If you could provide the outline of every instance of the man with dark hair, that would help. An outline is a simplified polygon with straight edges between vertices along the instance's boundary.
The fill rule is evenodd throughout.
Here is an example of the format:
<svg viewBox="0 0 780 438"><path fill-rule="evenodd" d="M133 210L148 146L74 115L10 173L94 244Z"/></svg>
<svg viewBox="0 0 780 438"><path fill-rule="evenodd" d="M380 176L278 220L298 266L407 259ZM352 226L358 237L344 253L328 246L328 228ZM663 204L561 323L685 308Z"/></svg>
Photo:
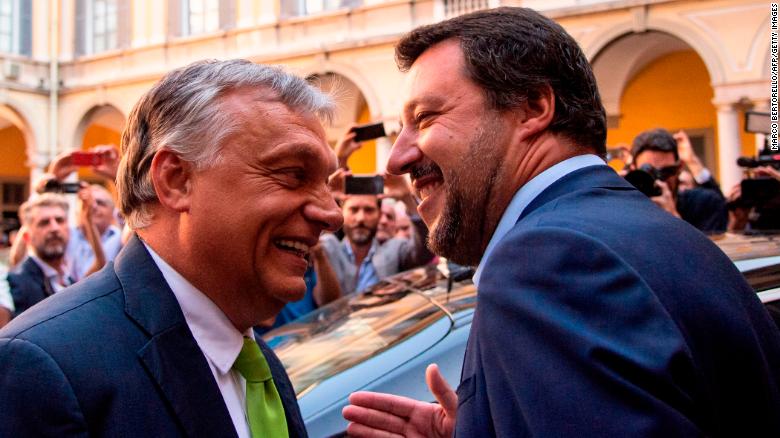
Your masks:
<svg viewBox="0 0 780 438"><path fill-rule="evenodd" d="M655 185L661 189L661 194L649 198L657 205L674 216L681 218L703 232L724 232L728 224L728 212L725 199L710 175L696 187L679 192L679 177L682 164L678 150L678 139L664 129L652 129L640 133L632 143L633 169L640 169L650 167L650 171L660 176ZM688 141L686 136L679 141Z"/></svg>
<svg viewBox="0 0 780 438"><path fill-rule="evenodd" d="M362 392L352 394L344 413L351 436L542 436L751 436L780 434L778 371L780 364L780 335L756 296L731 262L712 242L688 224L665 214L596 156L604 151L606 123L595 80L585 57L573 39L557 24L528 8L502 8L465 15L417 29L402 38L397 47L398 64L406 73L402 127L389 158L388 171L410 174L422 201L417 210L431 229L429 242L437 253L457 263L478 266L474 278L479 296L457 392L451 390L433 364L425 376L438 405L392 395Z"/></svg>
<svg viewBox="0 0 780 438"><path fill-rule="evenodd" d="M332 115L332 101L305 81L282 70L242 60L198 62L166 74L133 108L122 136L122 158L116 182L122 211L135 233L113 263L20 316L0 331L0 437L82 436L114 436L293 437L307 436L292 386L278 358L255 334L252 327L274 316L288 302L302 298L306 288L303 277L309 253L323 230L337 230L343 219L325 181L336 168L336 158L327 144L319 117Z"/></svg>

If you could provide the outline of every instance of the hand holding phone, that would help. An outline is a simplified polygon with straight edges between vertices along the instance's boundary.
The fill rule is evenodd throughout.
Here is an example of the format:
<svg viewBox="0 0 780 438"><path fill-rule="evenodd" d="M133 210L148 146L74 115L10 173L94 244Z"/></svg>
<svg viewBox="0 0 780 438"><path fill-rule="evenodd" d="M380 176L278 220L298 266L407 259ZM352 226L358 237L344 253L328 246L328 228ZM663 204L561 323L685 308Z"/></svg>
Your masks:
<svg viewBox="0 0 780 438"><path fill-rule="evenodd" d="M70 154L71 164L75 166L97 166L103 163L103 155L98 153L92 152L77 151Z"/></svg>
<svg viewBox="0 0 780 438"><path fill-rule="evenodd" d="M383 121L382 122L374 123L355 126L350 130L356 134L352 141L359 142L375 139L386 136L386 134Z"/></svg>

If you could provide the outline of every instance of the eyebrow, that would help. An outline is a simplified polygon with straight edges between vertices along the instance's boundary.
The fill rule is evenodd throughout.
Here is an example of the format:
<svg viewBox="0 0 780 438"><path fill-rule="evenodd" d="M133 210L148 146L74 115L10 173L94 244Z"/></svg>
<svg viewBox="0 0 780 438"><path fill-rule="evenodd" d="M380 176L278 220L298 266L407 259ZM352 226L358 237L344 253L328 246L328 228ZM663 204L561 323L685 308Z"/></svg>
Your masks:
<svg viewBox="0 0 780 438"><path fill-rule="evenodd" d="M311 145L296 143L294 144L286 144L277 146L263 153L260 157L260 159L269 163L273 163L291 158L298 158L308 162L320 159L319 154L312 149Z"/></svg>

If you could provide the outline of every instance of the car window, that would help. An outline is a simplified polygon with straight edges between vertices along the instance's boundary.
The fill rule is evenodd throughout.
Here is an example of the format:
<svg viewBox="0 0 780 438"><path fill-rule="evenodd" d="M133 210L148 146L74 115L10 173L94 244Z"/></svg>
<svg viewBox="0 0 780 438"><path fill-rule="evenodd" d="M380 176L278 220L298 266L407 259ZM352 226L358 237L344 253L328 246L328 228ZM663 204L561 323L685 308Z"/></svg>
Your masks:
<svg viewBox="0 0 780 438"><path fill-rule="evenodd" d="M435 288L444 288L446 280L432 268L420 268L383 282L373 287L366 292L341 299L289 324L267 333L264 337L283 363L299 397L322 381L339 373L387 349L413 335L434 322L448 316L438 305L420 291Z"/></svg>

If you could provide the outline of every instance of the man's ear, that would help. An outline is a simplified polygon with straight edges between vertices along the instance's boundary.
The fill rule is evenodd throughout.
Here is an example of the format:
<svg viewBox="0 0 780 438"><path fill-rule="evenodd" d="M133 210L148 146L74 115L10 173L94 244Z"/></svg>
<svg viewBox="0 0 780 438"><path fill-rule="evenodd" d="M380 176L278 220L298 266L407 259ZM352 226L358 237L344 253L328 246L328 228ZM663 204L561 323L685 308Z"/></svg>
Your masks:
<svg viewBox="0 0 780 438"><path fill-rule="evenodd" d="M522 111L515 112L519 118L518 125L522 138L524 139L532 137L546 130L553 120L555 112L555 95L552 89L549 85L545 85L539 89L538 97L533 100L529 100L522 105Z"/></svg>
<svg viewBox="0 0 780 438"><path fill-rule="evenodd" d="M173 152L167 149L162 149L155 154L151 164L150 173L155 191L160 204L164 207L179 212L188 211L190 206L190 197L192 190L192 164L183 160Z"/></svg>

